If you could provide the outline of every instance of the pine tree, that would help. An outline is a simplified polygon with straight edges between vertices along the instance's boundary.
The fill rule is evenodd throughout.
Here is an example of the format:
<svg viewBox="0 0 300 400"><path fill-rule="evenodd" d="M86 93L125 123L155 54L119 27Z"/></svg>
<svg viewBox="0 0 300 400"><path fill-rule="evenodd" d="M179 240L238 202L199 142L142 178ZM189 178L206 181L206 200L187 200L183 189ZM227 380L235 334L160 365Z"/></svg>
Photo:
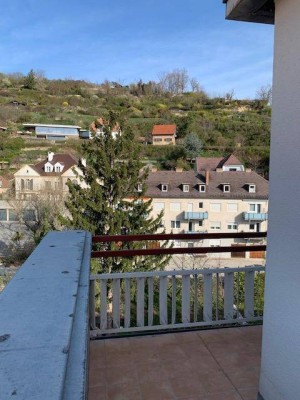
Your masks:
<svg viewBox="0 0 300 400"><path fill-rule="evenodd" d="M162 213L155 218L150 218L151 206L151 201L144 198L146 186L147 171L142 166L139 151L139 146L135 143L133 133L129 130L123 132L119 131L117 135L113 134L115 122L112 118L110 123L103 126L103 132L93 137L93 139L83 144L83 152L86 162L80 164L81 175L77 176L80 183L67 182L70 194L65 204L71 216L60 218L67 227L89 231L94 235L145 234L154 233L162 226ZM105 259L101 260L101 267L97 268L97 272L118 272L163 269L169 258L161 256ZM128 243L124 242L115 244L111 243L97 244L97 249L107 250L137 248L145 248L145 242Z"/></svg>
<svg viewBox="0 0 300 400"><path fill-rule="evenodd" d="M36 85L36 79L35 74L33 70L34 69L31 69L25 78L24 83L24 88L29 89L34 89Z"/></svg>

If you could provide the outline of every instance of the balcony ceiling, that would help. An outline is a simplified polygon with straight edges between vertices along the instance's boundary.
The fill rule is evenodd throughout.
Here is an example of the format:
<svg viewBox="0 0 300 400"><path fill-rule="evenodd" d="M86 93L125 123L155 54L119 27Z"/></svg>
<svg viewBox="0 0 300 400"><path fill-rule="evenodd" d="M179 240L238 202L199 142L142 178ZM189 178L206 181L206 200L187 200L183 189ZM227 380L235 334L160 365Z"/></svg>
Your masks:
<svg viewBox="0 0 300 400"><path fill-rule="evenodd" d="M249 22L255 22L269 24L274 24L275 9L275 5L274 0L223 0L223 3L226 3L226 18L230 20L244 21Z"/></svg>

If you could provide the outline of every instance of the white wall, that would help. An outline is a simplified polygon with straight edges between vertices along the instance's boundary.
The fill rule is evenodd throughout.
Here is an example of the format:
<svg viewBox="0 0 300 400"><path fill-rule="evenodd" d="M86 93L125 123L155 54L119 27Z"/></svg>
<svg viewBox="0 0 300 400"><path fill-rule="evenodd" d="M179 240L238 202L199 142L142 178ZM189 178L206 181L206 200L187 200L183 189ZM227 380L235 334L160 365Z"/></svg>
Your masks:
<svg viewBox="0 0 300 400"><path fill-rule="evenodd" d="M266 301L264 319L262 361L260 388L260 392L265 400L300 400L300 381L299 377L300 365L300 214L299 210L300 200L300 58L300 0L276 0L275 43L272 131L271 147L269 221L268 236L267 271L265 299Z"/></svg>

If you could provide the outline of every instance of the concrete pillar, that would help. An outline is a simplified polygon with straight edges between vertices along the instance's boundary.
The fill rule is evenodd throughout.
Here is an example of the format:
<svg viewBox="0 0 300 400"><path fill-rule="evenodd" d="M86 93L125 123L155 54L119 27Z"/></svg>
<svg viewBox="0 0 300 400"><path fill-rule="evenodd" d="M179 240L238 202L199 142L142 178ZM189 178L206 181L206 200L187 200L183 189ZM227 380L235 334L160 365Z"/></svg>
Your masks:
<svg viewBox="0 0 300 400"><path fill-rule="evenodd" d="M264 400L300 400L300 381L299 377L300 365L300 188L300 0L276 0L275 25L275 43L272 130L270 176L270 192L268 242L267 267L261 372L260 385L260 393Z"/></svg>

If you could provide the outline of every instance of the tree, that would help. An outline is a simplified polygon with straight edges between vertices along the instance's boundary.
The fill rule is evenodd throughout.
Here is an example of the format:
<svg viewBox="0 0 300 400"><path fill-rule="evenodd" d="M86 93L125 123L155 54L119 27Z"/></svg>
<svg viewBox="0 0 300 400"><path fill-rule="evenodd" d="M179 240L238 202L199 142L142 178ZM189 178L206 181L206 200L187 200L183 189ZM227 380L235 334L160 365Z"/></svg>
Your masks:
<svg viewBox="0 0 300 400"><path fill-rule="evenodd" d="M144 196L146 188L145 183L147 171L141 167L139 147L134 141L134 134L129 130L119 131L117 135L112 134L116 122L111 115L110 122L103 125L103 133L95 135L93 139L83 144L83 152L87 162L80 165L82 175L78 175L78 183L68 182L70 195L66 200L65 204L70 216L60 218L64 225L71 228L88 230L95 235L138 234L155 233L162 225L162 214L155 218L150 218L151 206L151 200L145 200ZM116 258L101 260L101 271L112 272L163 268L167 259L163 257L137 257L130 259L121 259ZM145 247L145 243L138 242L132 243L121 242L116 244L112 243L98 244L98 250L138 248ZM87 187L82 188L81 182L85 183Z"/></svg>
<svg viewBox="0 0 300 400"><path fill-rule="evenodd" d="M272 103L272 86L270 85L265 85L267 86L262 86L257 90L256 94L257 100L258 100L267 105Z"/></svg>
<svg viewBox="0 0 300 400"><path fill-rule="evenodd" d="M36 79L35 74L32 68L27 75L24 80L24 88L29 89L34 89L36 84Z"/></svg>
<svg viewBox="0 0 300 400"><path fill-rule="evenodd" d="M198 136L194 133L190 133L185 137L183 146L186 152L187 157L191 159L198 157L202 149L202 143Z"/></svg>

